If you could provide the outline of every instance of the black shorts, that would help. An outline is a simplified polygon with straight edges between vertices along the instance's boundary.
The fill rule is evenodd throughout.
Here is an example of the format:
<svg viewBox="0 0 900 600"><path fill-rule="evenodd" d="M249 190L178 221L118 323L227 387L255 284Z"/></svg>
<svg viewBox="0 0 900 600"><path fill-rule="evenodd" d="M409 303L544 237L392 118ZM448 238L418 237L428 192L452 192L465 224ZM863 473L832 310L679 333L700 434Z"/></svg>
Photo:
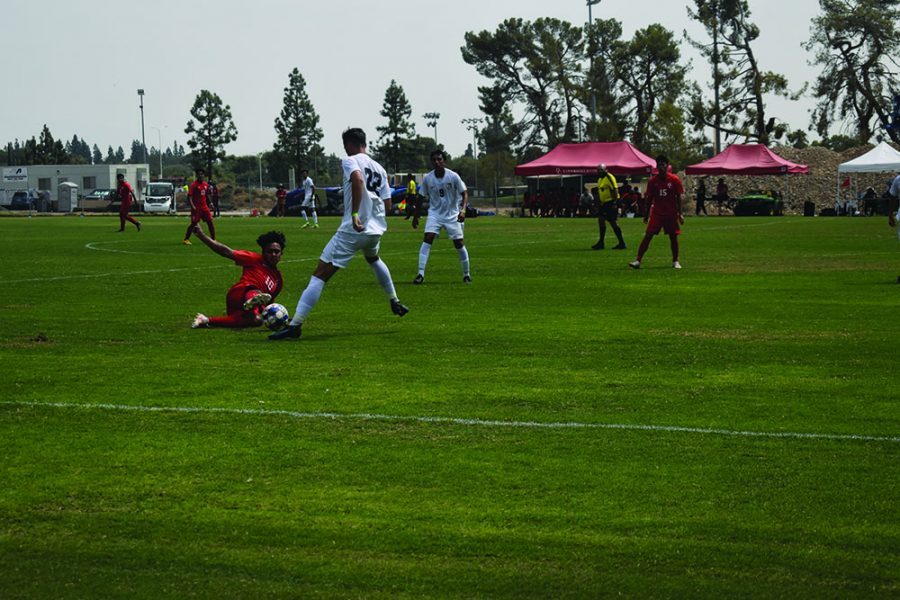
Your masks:
<svg viewBox="0 0 900 600"><path fill-rule="evenodd" d="M600 205L600 216L601 216L608 221L616 221L618 216L618 210L616 201L610 201Z"/></svg>

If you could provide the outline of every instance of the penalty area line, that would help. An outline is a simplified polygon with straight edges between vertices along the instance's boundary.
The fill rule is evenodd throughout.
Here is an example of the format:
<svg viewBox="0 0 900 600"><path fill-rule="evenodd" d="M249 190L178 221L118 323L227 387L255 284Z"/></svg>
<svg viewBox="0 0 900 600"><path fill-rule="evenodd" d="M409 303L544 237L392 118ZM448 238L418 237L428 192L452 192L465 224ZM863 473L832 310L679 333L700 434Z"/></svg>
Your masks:
<svg viewBox="0 0 900 600"><path fill-rule="evenodd" d="M782 439L900 443L900 436L881 436L861 434L844 434L801 432L756 431L680 426L610 423L517 421L431 416L414 416L365 413L308 412L270 409L242 409L238 408L128 405L101 403L67 403L12 401L0 401L0 405L39 408L50 408L158 413L247 415L256 416L279 416L297 419L320 420L344 420L398 422L457 425L470 427L563 430L567 429L636 431L674 433L769 439Z"/></svg>

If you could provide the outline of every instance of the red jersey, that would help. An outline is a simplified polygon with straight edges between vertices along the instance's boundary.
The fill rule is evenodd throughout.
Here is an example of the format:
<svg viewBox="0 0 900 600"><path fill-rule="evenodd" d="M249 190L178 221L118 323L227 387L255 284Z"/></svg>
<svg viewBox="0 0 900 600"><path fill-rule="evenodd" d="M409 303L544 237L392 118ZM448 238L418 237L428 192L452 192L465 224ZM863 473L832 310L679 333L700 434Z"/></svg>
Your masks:
<svg viewBox="0 0 900 600"><path fill-rule="evenodd" d="M279 203L284 203L287 195L287 190L283 189L278 189L276 192L276 196Z"/></svg>
<svg viewBox="0 0 900 600"><path fill-rule="evenodd" d="M679 177L667 172L664 180L660 180L657 174L652 176L649 180L646 192L646 198L652 202L651 211L658 216L677 216L679 204L678 205L677 198L684 194L684 189Z"/></svg>
<svg viewBox="0 0 900 600"><path fill-rule="evenodd" d="M234 260L237 265L243 267L242 275L236 286L252 287L270 294L274 300L282 288L282 276L279 270L269 266L265 263L261 254L255 252L240 250L235 250L234 255Z"/></svg>
<svg viewBox="0 0 900 600"><path fill-rule="evenodd" d="M209 191L209 186L208 182L193 181L189 188L188 195L192 202L193 207L192 210L208 210L207 198Z"/></svg>
<svg viewBox="0 0 900 600"><path fill-rule="evenodd" d="M127 203L130 205L133 193L134 194L132 186L126 181L123 180L117 187L117 194L120 200L123 205Z"/></svg>

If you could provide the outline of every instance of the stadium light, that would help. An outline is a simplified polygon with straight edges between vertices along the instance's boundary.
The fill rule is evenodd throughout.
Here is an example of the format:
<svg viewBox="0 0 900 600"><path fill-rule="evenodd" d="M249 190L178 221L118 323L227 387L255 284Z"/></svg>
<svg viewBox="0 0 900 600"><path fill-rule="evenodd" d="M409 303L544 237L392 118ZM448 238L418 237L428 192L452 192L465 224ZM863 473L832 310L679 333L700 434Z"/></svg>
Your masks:
<svg viewBox="0 0 900 600"><path fill-rule="evenodd" d="M142 135L142 149L143 163L146 164L147 162L144 121L144 108L143 103L144 89L138 89L137 92L139 96L140 100L141 121Z"/></svg>
<svg viewBox="0 0 900 600"><path fill-rule="evenodd" d="M156 130L158 134L158 141L159 163L159 179L163 179L163 164L161 144L161 132L160 128L153 126L150 127Z"/></svg>
<svg viewBox="0 0 900 600"><path fill-rule="evenodd" d="M435 145L438 146L437 131L437 123L440 117L440 113L434 112L429 112L422 115L423 118L426 119L426 123L428 127L432 127L434 130L434 135Z"/></svg>

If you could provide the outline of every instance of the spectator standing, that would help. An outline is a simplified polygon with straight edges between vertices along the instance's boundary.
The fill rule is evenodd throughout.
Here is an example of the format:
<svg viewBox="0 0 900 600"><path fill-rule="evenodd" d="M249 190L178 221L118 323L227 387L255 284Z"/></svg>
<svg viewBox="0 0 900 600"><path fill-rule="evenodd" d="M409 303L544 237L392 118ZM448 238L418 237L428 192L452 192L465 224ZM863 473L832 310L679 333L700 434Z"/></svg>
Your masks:
<svg viewBox="0 0 900 600"><path fill-rule="evenodd" d="M696 204L695 213L698 217L702 213L703 215L708 216L707 210L705 206L707 191L706 183L707 177L703 177L699 181L696 192Z"/></svg>
<svg viewBox="0 0 900 600"><path fill-rule="evenodd" d="M283 183L278 183L276 190L276 217L284 217L286 214L286 201L287 191Z"/></svg>

